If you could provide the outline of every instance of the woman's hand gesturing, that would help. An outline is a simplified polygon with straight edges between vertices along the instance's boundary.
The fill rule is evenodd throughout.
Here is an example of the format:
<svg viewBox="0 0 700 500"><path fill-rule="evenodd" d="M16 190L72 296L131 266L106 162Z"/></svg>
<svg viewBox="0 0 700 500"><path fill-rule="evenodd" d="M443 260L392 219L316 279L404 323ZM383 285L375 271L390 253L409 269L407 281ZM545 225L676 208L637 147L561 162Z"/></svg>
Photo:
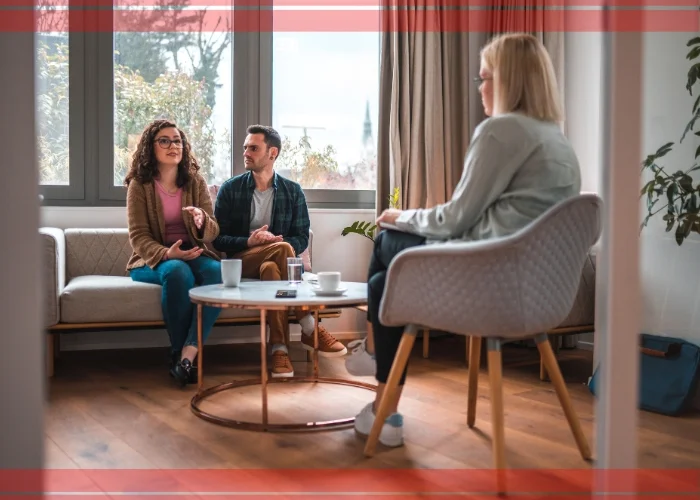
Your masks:
<svg viewBox="0 0 700 500"><path fill-rule="evenodd" d="M183 207L183 211L186 211L192 215L195 225L197 229L201 230L204 223L204 212L199 208L191 206Z"/></svg>
<svg viewBox="0 0 700 500"><path fill-rule="evenodd" d="M181 250L180 247L182 243L182 240L178 240L167 250L166 254L167 260L177 259L185 261L192 260L200 256L203 252L203 248L197 247L187 250Z"/></svg>

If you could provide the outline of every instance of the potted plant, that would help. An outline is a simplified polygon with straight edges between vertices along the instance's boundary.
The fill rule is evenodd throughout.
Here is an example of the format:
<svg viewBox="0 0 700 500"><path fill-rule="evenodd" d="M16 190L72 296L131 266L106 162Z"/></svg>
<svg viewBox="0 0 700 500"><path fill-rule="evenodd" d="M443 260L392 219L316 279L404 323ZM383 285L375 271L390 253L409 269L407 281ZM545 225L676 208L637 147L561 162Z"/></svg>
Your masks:
<svg viewBox="0 0 700 500"><path fill-rule="evenodd" d="M342 231L342 237L352 233L360 235L374 241L375 234L377 227L373 221L355 221L349 226L345 227ZM400 190L397 186L389 196L389 204L390 208L400 208Z"/></svg>
<svg viewBox="0 0 700 500"><path fill-rule="evenodd" d="M691 173L700 169L698 161L700 154L700 145L695 152L693 165L686 170L678 170L674 173L668 173L665 168L657 163L659 159L665 156L673 149L674 143L670 142L660 147L656 152L648 156L642 163L642 171L648 170L653 173L653 177L641 190L641 197L647 196L647 213L640 227L640 232L652 217L661 212L665 212L662 218L666 223L666 232L670 232L675 226L675 238L679 247L692 232L700 234L700 182L694 185ZM695 124L700 118L700 95L692 106L692 116L685 128L679 142L682 143L688 133L693 132L695 136L700 136L700 131L694 132ZM692 97L693 88L700 77L700 62L696 62L688 69L686 88ZM696 37L687 42L687 47L691 47L686 57L690 62L700 58L700 37ZM660 201L665 204L660 208L655 207Z"/></svg>

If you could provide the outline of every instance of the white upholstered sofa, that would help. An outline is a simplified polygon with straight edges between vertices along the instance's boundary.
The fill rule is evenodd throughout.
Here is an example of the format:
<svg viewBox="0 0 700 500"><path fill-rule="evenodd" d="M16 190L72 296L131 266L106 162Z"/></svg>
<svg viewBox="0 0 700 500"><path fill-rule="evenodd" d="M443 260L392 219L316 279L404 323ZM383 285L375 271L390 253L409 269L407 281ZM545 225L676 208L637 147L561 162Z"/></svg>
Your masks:
<svg viewBox="0 0 700 500"><path fill-rule="evenodd" d="M132 251L126 228L103 228L99 229L77 228L62 229L43 226L40 230L43 253L43 277L44 325L49 335L48 346L49 367L51 372L55 339L54 334L81 331L126 330L124 329L163 327L160 299L161 286L134 282L125 268ZM217 325L259 324L259 312L255 310L227 309L220 314ZM310 232L309 247L302 255L307 273L311 271L313 232ZM320 318L338 317L340 311L322 311Z"/></svg>

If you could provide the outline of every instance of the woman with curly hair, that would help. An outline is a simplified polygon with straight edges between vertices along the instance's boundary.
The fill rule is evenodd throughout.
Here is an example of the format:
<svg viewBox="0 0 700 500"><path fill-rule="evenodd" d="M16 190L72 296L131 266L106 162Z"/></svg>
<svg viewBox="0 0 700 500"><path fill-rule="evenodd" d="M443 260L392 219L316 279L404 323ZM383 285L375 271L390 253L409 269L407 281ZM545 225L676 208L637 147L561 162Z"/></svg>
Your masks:
<svg viewBox="0 0 700 500"><path fill-rule="evenodd" d="M206 246L219 235L219 227L213 215L212 203L206 182L199 172L200 167L192 153L187 136L172 121L156 120L146 127L142 135L126 178L129 237L133 252L127 266L133 281L159 285L162 289L161 308L171 345L171 376L183 387L189 383L196 383L196 371L191 368L197 353L197 320L194 307L189 298L189 290L195 286L221 283L220 257ZM203 341L207 338L220 311L215 308L203 307Z"/></svg>

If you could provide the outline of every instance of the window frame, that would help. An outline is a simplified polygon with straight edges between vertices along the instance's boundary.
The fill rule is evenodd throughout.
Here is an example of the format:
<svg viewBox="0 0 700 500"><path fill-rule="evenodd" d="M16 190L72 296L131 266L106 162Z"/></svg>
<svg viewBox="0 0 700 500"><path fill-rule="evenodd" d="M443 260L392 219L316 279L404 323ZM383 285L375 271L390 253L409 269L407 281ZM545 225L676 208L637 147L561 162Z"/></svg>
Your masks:
<svg viewBox="0 0 700 500"><path fill-rule="evenodd" d="M126 188L113 185L114 155L114 69L113 46L114 40L113 17L99 18L99 25L90 30L86 10L71 10L71 16L80 15L82 24L88 27L84 32L69 30L69 186L40 186L44 206L126 206ZM273 33L269 30L261 31L260 27L272 25L274 13L269 1L259 0L252 5L247 2L245 10L234 9L235 0L231 0L230 8L233 13L233 42L231 74L233 92L232 101L232 177L245 172L242 154L236 154L245 139L247 126L251 124L272 122L273 54ZM309 208L354 209L374 209L376 205L376 190L304 189ZM250 11L258 13L252 21L257 29L235 29L237 16L244 12L246 21L251 22ZM81 0L69 0L77 5Z"/></svg>
<svg viewBox="0 0 700 500"><path fill-rule="evenodd" d="M69 100L68 116L69 126L69 160L68 185L48 185L40 184L39 193L44 197L44 204L53 204L53 202L78 202L85 199L86 188L85 181L85 159L86 153L84 147L85 122L83 118L85 114L87 85L85 71L86 33L74 32L70 29L70 24L84 22L84 11L71 10L69 14L68 39L69 74L68 78Z"/></svg>

